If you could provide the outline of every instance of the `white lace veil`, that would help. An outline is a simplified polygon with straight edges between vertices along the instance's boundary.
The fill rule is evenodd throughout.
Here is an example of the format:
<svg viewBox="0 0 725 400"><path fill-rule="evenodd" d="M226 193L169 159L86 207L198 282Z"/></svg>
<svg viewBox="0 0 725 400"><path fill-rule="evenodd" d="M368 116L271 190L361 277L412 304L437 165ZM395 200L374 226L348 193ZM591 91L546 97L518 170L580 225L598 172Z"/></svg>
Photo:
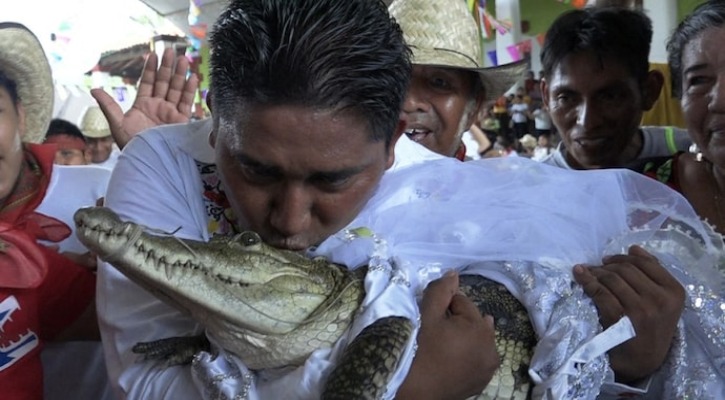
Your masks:
<svg viewBox="0 0 725 400"><path fill-rule="evenodd" d="M719 266L723 261L723 239L706 224L702 222L683 197L653 179L625 170L575 171L560 169L521 158L507 158L461 163L451 159L429 161L386 174L378 190L360 215L346 230L324 243L316 251L350 267L369 263L371 253L394 261L418 292L448 268L485 275L506 285L528 308L536 330L542 340L530 372L538 378L540 396L552 395L556 398L576 398L571 389L573 382L585 387L578 394L586 398L597 394L607 372L605 351L635 334L630 325L613 327L609 339L594 339L602 330L593 304L571 280L572 266L581 263L600 265L603 255L625 253L630 244L638 244L655 254L683 285L706 284L707 292L721 295L713 303L713 311L705 317L715 325L723 318L722 299L725 281ZM725 342L710 341L709 354L716 359L725 355ZM695 336L713 337L714 332L701 323ZM688 304L694 305L703 292L689 291ZM576 369L576 363L589 362L588 373ZM355 243L372 234L366 247ZM581 359L581 353L589 353L588 359ZM679 371L685 377L691 372Z"/></svg>

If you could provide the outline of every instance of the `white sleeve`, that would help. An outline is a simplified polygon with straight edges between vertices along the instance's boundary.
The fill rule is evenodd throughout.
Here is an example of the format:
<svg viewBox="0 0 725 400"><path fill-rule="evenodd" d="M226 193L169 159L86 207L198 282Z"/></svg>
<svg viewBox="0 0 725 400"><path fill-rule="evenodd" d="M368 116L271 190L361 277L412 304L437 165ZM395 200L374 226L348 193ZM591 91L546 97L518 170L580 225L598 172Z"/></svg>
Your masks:
<svg viewBox="0 0 725 400"><path fill-rule="evenodd" d="M131 347L139 341L151 341L167 337L193 335L201 332L201 327L189 317L160 301L151 294L130 281L111 265L103 263L98 268L97 289L97 305L98 317L111 384L122 398L135 399L199 399L201 391L193 384L191 367L177 367L169 368L157 367L153 363L140 361L138 355L131 353ZM196 197L201 201L201 191L196 190L192 180L199 175L194 169L194 160L176 150L159 135L153 133L136 138L127 146L113 172L104 204L119 214L121 218L159 229L172 231L178 228L177 236L200 239L206 235L200 218L203 211L197 208Z"/></svg>

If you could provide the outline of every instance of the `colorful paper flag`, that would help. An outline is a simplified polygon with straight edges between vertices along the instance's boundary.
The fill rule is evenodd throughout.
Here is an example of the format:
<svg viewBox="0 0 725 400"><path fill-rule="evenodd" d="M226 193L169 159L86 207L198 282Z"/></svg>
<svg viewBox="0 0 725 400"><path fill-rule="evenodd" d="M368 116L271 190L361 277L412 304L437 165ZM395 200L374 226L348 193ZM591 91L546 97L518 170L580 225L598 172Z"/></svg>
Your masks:
<svg viewBox="0 0 725 400"><path fill-rule="evenodd" d="M498 66L497 55L497 54L496 50L492 50L487 52L487 54L491 62L492 66Z"/></svg>
<svg viewBox="0 0 725 400"><path fill-rule="evenodd" d="M521 60L522 58L518 48L517 44L514 44L507 47L507 50L513 62L515 62Z"/></svg>

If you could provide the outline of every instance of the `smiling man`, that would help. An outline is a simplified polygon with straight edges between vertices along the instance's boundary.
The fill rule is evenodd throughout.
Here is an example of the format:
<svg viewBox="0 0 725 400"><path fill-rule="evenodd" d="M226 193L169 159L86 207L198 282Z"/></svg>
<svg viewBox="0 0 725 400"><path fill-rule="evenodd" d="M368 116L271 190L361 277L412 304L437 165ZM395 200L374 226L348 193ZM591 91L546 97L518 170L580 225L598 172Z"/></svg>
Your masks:
<svg viewBox="0 0 725 400"><path fill-rule="evenodd" d="M431 0L395 0L389 8L391 14L401 26L406 42L411 47L413 68L412 77L403 108L403 112L407 122L406 136L439 154L464 160L466 149L461 139L463 134L473 124L478 122L477 117L486 101L495 99L513 86L522 77L527 65L519 63L484 69L477 25L463 1Z"/></svg>
<svg viewBox="0 0 725 400"><path fill-rule="evenodd" d="M544 75L541 84L543 100L562 139L560 147L542 162L565 168L584 169L623 167L637 159L669 155L678 151L686 151L691 143L686 131L669 127L639 127L643 113L652 108L660 94L665 77L658 71L650 70L648 60L652 35L652 23L644 13L628 9L591 7L566 13L556 19L547 33L541 56Z"/></svg>

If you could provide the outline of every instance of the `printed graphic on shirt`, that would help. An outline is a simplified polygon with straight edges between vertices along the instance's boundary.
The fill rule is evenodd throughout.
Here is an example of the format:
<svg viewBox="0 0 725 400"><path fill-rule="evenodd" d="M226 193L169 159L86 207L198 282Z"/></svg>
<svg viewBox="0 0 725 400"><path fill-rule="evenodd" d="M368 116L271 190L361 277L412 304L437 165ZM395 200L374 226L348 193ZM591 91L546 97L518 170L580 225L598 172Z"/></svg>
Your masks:
<svg viewBox="0 0 725 400"><path fill-rule="evenodd" d="M39 345L39 340L37 335L29 329L25 333L17 334L15 330L11 329L13 324L12 314L20 310L20 306L17 300L14 296L9 296L0 303L0 371L7 369L33 350Z"/></svg>

